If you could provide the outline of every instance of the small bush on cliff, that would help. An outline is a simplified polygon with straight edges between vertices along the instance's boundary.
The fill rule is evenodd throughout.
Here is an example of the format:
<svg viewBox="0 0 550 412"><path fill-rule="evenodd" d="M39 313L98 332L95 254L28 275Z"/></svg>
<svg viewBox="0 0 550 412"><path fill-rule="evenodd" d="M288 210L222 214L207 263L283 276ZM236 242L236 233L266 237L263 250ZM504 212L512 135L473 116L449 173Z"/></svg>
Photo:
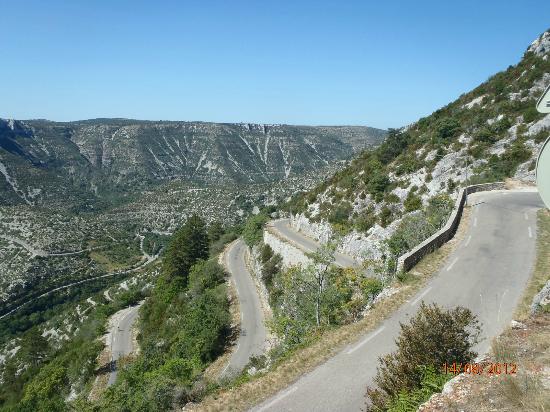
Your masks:
<svg viewBox="0 0 550 412"><path fill-rule="evenodd" d="M407 197L404 202L404 207L406 212L409 212L421 209L422 207L422 199L417 195L411 191L410 191Z"/></svg>
<svg viewBox="0 0 550 412"><path fill-rule="evenodd" d="M400 223L397 229L387 242L390 254L390 259L396 259L400 256L413 248L432 235L444 226L451 212L453 205L452 199L446 194L441 194L431 198L425 210L406 216Z"/></svg>
<svg viewBox="0 0 550 412"><path fill-rule="evenodd" d="M267 288L271 291L274 277L279 274L282 268L282 257L278 254L274 253L272 249L268 244L264 244L260 251L260 260L262 264L262 278Z"/></svg>
<svg viewBox="0 0 550 412"><path fill-rule="evenodd" d="M263 234L263 228L269 219L267 215L260 213L260 214L253 216L247 220L245 224L243 229L242 236L246 244L251 247L257 244L262 240Z"/></svg>
<svg viewBox="0 0 550 412"><path fill-rule="evenodd" d="M434 371L440 371L444 363L466 363L475 358L477 354L471 350L478 341L480 330L480 325L475 315L468 309L459 307L449 310L444 310L435 304L427 305L422 302L418 313L412 318L408 324L401 324L401 332L396 341L398 350L378 359L380 364L375 379L378 388L367 388L367 395L370 400L367 409L371 411L387 411L404 392L412 393L422 388L426 377L426 368L430 368Z"/></svg>

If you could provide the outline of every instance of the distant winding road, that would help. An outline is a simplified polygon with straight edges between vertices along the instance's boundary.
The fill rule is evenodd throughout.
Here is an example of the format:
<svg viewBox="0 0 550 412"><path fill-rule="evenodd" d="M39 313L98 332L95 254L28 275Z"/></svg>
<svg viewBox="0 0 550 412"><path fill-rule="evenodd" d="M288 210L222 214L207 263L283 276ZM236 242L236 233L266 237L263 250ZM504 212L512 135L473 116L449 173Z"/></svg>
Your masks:
<svg viewBox="0 0 550 412"><path fill-rule="evenodd" d="M417 310L421 301L435 302L445 307L465 306L473 311L482 323L484 340L474 348L482 354L489 349L490 340L501 332L510 321L530 276L534 264L536 243L536 211L544 206L537 192L501 191L497 192L482 192L469 196L468 203L473 206L468 233L450 256L442 269L426 286L376 329L345 348L332 358L301 378L292 385L256 407L254 411L359 411L364 405L365 386L372 384L376 371L378 357L395 349L395 340L400 330L399 323L407 321ZM302 242L303 235L288 232L283 223L279 230L295 242ZM311 247L313 241L309 239L307 243L303 242L304 247Z"/></svg>
<svg viewBox="0 0 550 412"><path fill-rule="evenodd" d="M231 244L225 254L225 263L235 283L240 307L240 332L236 348L226 366L222 372L222 376L231 376L240 372L246 365L252 356L260 355L264 353L267 334L261 305L257 290L246 264L247 247L242 240L238 239ZM111 361L112 369L109 376L108 386L114 384L117 377L117 370L116 363L122 357L131 354L134 350L131 328L137 318L139 306L134 306L121 311L120 317L111 330Z"/></svg>
<svg viewBox="0 0 550 412"><path fill-rule="evenodd" d="M0 316L0 320L10 315L18 310L30 302L44 297L49 295L55 292L73 287L81 284L90 282L96 280L134 272L138 271L159 258L161 251L157 255L153 256L149 256L137 266L128 269L122 270L84 279L74 282L53 288L39 295L28 300Z"/></svg>
<svg viewBox="0 0 550 412"><path fill-rule="evenodd" d="M264 353L267 334L261 305L257 290L251 275L247 267L245 258L247 250L247 246L240 238L232 243L226 253L225 258L226 266L234 280L236 286L240 308L240 320L241 326L236 348L232 355L228 364L222 372L222 376L230 376L240 372L246 365L252 356L260 355Z"/></svg>
<svg viewBox="0 0 550 412"><path fill-rule="evenodd" d="M117 369L116 362L122 357L130 355L135 349L133 344L132 329L133 324L138 316L140 305L136 305L122 310L122 315L111 331L110 341L111 347L111 370L107 385L110 386L115 383L117 376Z"/></svg>

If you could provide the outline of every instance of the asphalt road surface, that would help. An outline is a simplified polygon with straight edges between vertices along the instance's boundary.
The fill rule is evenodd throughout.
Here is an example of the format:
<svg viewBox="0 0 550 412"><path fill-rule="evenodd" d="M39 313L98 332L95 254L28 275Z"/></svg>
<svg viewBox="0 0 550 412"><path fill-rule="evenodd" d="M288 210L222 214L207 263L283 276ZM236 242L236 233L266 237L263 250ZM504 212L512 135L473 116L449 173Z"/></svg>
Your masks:
<svg viewBox="0 0 550 412"><path fill-rule="evenodd" d="M136 305L127 309L127 313L122 316L118 323L112 330L111 343L111 361L112 369L109 376L108 387L115 383L117 376L117 369L116 364L119 359L132 353L134 349L133 345L132 330L132 326L137 318L140 305Z"/></svg>
<svg viewBox="0 0 550 412"><path fill-rule="evenodd" d="M271 223L274 228L280 235L298 245L307 252L314 252L319 247L319 243L313 239L301 233L294 230L290 227L288 219L282 219L271 222ZM337 252L335 255L335 264L342 267L358 267L359 263L350 256Z"/></svg>
<svg viewBox="0 0 550 412"><path fill-rule="evenodd" d="M469 204L473 205L469 230L439 273L420 291L406 303L392 316L376 328L300 379L292 385L256 407L254 411L359 411L364 405L365 386L372 384L376 371L378 357L395 349L394 341L399 332L399 322L404 322L415 313L421 301L434 302L449 308L459 305L472 309L482 323L483 340L475 349L481 354L489 349L491 339L502 331L509 323L530 276L535 261L536 210L544 206L537 192L483 192L469 196ZM299 241L300 237L293 235L292 240Z"/></svg>
<svg viewBox="0 0 550 412"><path fill-rule="evenodd" d="M245 253L248 248L240 238L230 245L229 249L226 254L226 264L229 271L234 280L236 286L240 308L241 327L236 349L232 355L228 364L222 372L222 376L229 376L240 372L247 364L251 356L260 355L264 353L267 334L261 305L257 290L245 262Z"/></svg>

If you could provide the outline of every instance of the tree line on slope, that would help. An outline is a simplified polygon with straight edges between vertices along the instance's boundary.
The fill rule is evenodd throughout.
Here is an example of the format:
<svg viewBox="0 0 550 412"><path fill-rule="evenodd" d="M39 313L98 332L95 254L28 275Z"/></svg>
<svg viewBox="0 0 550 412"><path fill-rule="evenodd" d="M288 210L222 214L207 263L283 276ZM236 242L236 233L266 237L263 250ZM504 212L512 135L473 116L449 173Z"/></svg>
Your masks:
<svg viewBox="0 0 550 412"><path fill-rule="evenodd" d="M140 312L140 355L131 363L121 370L116 384L107 390L102 400L91 408L99 410L128 411L144 410L159 411L183 406L187 402L199 399L207 386L201 379L203 370L224 351L230 331L229 305L225 283L226 272L216 261L216 255L209 254L209 247L214 246L224 237L223 229L218 225L209 228L208 233L205 223L197 216L192 216L173 236L164 258L162 272L150 297L144 304Z"/></svg>
<svg viewBox="0 0 550 412"><path fill-rule="evenodd" d="M94 379L97 366L95 361L105 345L97 338L105 334L106 319L116 312L143 299L144 293L138 288L132 288L116 295L112 294L112 301L107 301L102 294L93 296L97 306L86 314L87 318L76 326L75 335L67 340L62 339L56 344L52 344L43 334L42 330L36 325L18 337L17 344L19 350L2 365L1 373L2 383L0 387L0 411L63 411L69 409L66 400L72 389L79 392L86 387L88 381Z"/></svg>
<svg viewBox="0 0 550 412"><path fill-rule="evenodd" d="M92 402L86 398L96 374L102 372L103 366L98 367L95 361L105 345L98 338L104 334L107 318L118 310L145 298L142 290L118 297L115 302L100 305L92 311L90 319L80 326L81 330L75 337L59 348L53 348L35 326L24 336L18 358L7 364L3 371L3 383L0 392L0 409L8 411L62 411L75 409L84 411L109 410L115 411L164 410L200 398L208 386L202 379L202 372L224 349L228 341L230 320L224 270L215 259L224 244L236 237L234 231L228 231L218 222L207 227L200 217L192 216L174 235L165 254L160 275L152 292L141 308L139 340L141 351L131 362L120 361L117 383L106 390L98 401ZM76 399L67 399L72 389L76 389ZM18 371L21 360L25 366L22 371Z"/></svg>

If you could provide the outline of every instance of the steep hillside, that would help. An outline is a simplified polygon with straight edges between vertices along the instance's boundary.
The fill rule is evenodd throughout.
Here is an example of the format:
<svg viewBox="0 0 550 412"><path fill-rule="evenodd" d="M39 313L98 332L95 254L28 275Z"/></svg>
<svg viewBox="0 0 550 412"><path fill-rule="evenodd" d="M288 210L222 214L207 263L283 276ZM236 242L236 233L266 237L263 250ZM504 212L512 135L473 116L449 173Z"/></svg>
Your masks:
<svg viewBox="0 0 550 412"><path fill-rule="evenodd" d="M374 151L365 151L348 166L312 191L296 196L285 208L296 216L292 221L295 227L321 240L341 234L340 249L356 256L381 257L380 245L395 232L404 216L417 214L436 194L447 193L454 198L460 186L468 184L502 180L508 177L529 181L534 181L535 159L544 141L550 134L550 115L540 115L535 108L536 101L550 81L550 32L547 31L531 44L519 63L491 77L485 82L448 105L404 128L391 131L384 143Z"/></svg>
<svg viewBox="0 0 550 412"><path fill-rule="evenodd" d="M349 159L353 154L369 146L378 144L385 134L382 130L366 127L313 127L280 125L222 124L195 122L159 122L116 119L97 119L77 122L61 123L39 120L26 121L0 120L0 203L5 204L25 203L32 205L58 203L59 195L63 194L63 206L70 202L84 205L111 197L121 198L170 180L178 179L187 183L224 185L273 182L324 168L336 161Z"/></svg>
<svg viewBox="0 0 550 412"><path fill-rule="evenodd" d="M297 191L310 188L328 173L339 169L353 154L366 147L378 144L385 135L384 131L366 127L312 127L300 126L137 121L118 119L98 119L78 122L58 123L41 120L26 121L0 120L0 316L32 298L58 287L111 274L113 281L125 275L126 270L142 263L157 253L165 238L194 213L200 214L207 222L218 221L231 225L266 205L275 205ZM111 276L95 283L95 289L109 283ZM147 250L147 244L155 245L156 250Z"/></svg>

